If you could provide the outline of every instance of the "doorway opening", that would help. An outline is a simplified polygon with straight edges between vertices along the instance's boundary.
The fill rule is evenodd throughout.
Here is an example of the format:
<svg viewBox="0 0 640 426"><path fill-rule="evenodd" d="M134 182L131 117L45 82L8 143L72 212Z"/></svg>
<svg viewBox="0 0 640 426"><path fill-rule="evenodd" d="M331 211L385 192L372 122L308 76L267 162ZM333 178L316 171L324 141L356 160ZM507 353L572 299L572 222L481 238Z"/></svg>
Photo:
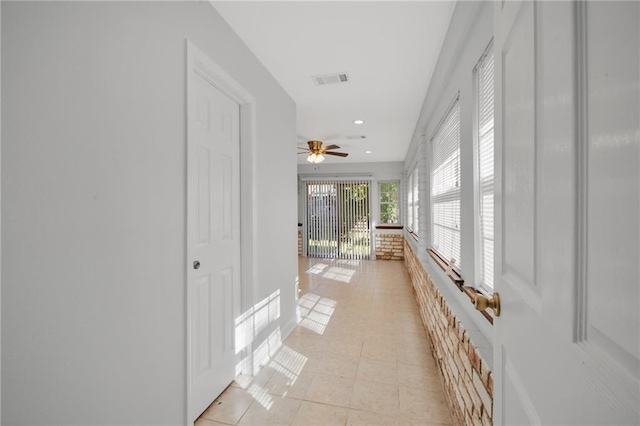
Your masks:
<svg viewBox="0 0 640 426"><path fill-rule="evenodd" d="M309 257L335 258L344 259L371 259L371 219L370 215L371 207L371 180L314 180L305 182L306 233L305 231L306 253Z"/></svg>

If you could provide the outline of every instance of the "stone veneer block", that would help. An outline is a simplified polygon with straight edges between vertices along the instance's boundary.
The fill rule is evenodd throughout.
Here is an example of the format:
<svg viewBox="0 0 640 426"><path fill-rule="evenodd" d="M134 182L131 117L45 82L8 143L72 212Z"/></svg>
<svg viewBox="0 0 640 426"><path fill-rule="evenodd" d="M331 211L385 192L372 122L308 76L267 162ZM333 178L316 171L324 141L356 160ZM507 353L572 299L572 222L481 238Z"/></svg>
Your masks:
<svg viewBox="0 0 640 426"><path fill-rule="evenodd" d="M404 260L404 237L400 234L376 234L375 237L376 260Z"/></svg>

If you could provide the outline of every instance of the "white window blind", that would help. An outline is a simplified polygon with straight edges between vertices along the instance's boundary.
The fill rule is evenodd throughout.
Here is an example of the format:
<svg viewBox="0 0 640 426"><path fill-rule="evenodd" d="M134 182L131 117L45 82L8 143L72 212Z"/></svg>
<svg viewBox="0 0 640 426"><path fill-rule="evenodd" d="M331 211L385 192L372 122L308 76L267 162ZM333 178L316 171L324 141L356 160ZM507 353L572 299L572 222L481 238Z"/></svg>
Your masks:
<svg viewBox="0 0 640 426"><path fill-rule="evenodd" d="M369 259L371 250L370 231L370 182L366 180L347 179L337 180L311 180L306 182L307 202L306 206L307 226L307 256L312 257L336 258L345 259Z"/></svg>
<svg viewBox="0 0 640 426"><path fill-rule="evenodd" d="M411 230L413 225L413 188L412 181L413 175L412 173L408 175L408 181L406 186L407 194L407 220L406 224L408 229Z"/></svg>
<svg viewBox="0 0 640 426"><path fill-rule="evenodd" d="M493 288L494 225L493 227L494 214L493 210L494 204L494 60L493 49L491 46L486 54L480 61L477 68L478 130L478 160L479 186L478 190L479 198L479 215L478 219L480 240L480 280L479 285L489 290Z"/></svg>
<svg viewBox="0 0 640 426"><path fill-rule="evenodd" d="M419 218L418 214L419 202L419 170L417 164L413 172L412 188L413 196L413 226L412 228L414 233L417 234L419 233Z"/></svg>
<svg viewBox="0 0 640 426"><path fill-rule="evenodd" d="M407 225L411 232L418 234L419 228L418 221L419 185L419 180L418 178L419 170L417 164L409 175L409 181L407 186L408 196L408 212Z"/></svg>
<svg viewBox="0 0 640 426"><path fill-rule="evenodd" d="M446 260L455 259L458 267L460 266L460 106L457 98L445 115L431 139L433 152L431 197L432 205L432 248Z"/></svg>

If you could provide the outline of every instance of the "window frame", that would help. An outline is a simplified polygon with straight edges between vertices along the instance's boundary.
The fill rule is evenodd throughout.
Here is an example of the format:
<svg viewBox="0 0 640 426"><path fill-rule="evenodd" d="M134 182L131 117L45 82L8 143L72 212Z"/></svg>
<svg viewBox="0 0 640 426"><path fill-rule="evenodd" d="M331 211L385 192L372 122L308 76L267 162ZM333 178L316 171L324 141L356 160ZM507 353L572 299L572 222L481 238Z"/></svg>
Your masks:
<svg viewBox="0 0 640 426"><path fill-rule="evenodd" d="M406 206L406 226L408 231L411 232L413 221L412 196L413 198L412 192L412 188L413 168L407 176L407 182L405 190L406 190L407 201Z"/></svg>
<svg viewBox="0 0 640 426"><path fill-rule="evenodd" d="M383 181L378 181L378 224L384 226L384 225L397 226L402 226L402 213L400 197L402 188L400 180L385 180ZM395 204L397 209L397 217L396 222L382 222L382 204ZM383 194L382 187L385 184L396 184L396 199L395 203L391 202L382 202L382 195Z"/></svg>
<svg viewBox="0 0 640 426"><path fill-rule="evenodd" d="M475 278L474 289L486 295L492 295L494 291L495 278L494 259L491 260L494 280L491 284L486 284L484 275L485 267L483 224L483 210L482 205L483 197L488 191L488 187L495 200L495 169L490 179L481 177L482 160L481 145L482 141L481 128L481 89L480 72L487 63L488 59L493 60L493 73L490 82L494 85L493 79L495 75L495 54L493 48L493 40L491 40L473 70L473 103L474 107L473 116L473 154L474 200L474 243L475 269ZM493 134L491 141L495 148L495 87L490 91L494 119L490 130ZM492 217L495 217L495 202L494 200L491 210ZM495 250L495 229L493 224L493 250ZM495 150L492 157L495 165ZM485 135L490 132L485 131Z"/></svg>
<svg viewBox="0 0 640 426"><path fill-rule="evenodd" d="M419 215L418 217L419 209L419 166L417 162L408 174L407 196L407 227L410 233L417 237L419 233Z"/></svg>
<svg viewBox="0 0 640 426"><path fill-rule="evenodd" d="M445 111L440 121L433 132L430 139L431 157L430 165L431 183L429 190L430 197L429 201L431 214L430 216L431 238L431 245L430 250L445 263L447 267L451 266L451 271L461 279L461 271L462 233L462 219L461 215L462 209L462 168L460 163L461 159L461 138L462 124L461 115L460 92L457 92L450 104ZM457 184L454 189L450 189L440 194L434 195L435 176L436 168L435 160L436 138L440 136L440 130L448 130L442 127L448 123L452 113L457 113L457 125L458 129L457 152L458 159L457 170ZM436 234L435 229L436 224L435 219L435 212L434 205L457 200L459 204L458 209L458 229L457 227L459 252L456 262L453 266L449 265L451 258L446 258L444 253L436 247L434 243ZM443 161L438 167L444 165L446 161Z"/></svg>
<svg viewBox="0 0 640 426"><path fill-rule="evenodd" d="M433 265L439 267L447 278L474 304L478 295L492 296L494 289L481 283L480 257L482 256L479 218L480 210L480 196L479 143L479 101L476 69L489 54L493 54L495 68L495 52L493 52L493 38L487 46L471 71L471 82L468 102L460 100L460 90L443 113L433 132L426 149L431 149L431 156L427 155L430 180L429 185L429 222L431 233L429 245L426 250ZM451 182L458 179L459 183L457 199L460 200L460 218L452 218L458 222L460 255L466 254L469 258L465 263L465 271L472 273L468 284L465 283L459 263L451 265L449 259L445 259L443 255L435 249L433 227L435 212L433 207L434 195L433 187L436 182L442 190L435 197L436 201L445 201L442 196L439 200L438 195L447 194L447 190L452 187ZM449 130L442 135L449 135L456 130L448 126L443 128L450 112L457 102L459 110L458 124L459 126L457 172L452 172L453 167L447 167L447 163L452 164L455 160L450 158L456 149L443 150L436 160L434 153L433 139L441 128ZM494 316L486 310L477 312L493 325ZM437 183L434 179L434 170L440 166L445 173ZM493 127L495 131L495 90L488 89L494 104ZM473 214L462 214L463 206L472 208ZM471 157L470 165L461 159ZM493 176L493 193L495 194L496 181ZM495 134L492 141L495 147ZM470 144L465 143L468 137ZM495 200L492 207L495 211Z"/></svg>
<svg viewBox="0 0 640 426"><path fill-rule="evenodd" d="M418 164L414 167L413 184L412 188L413 194L413 219L414 221L412 229L415 235L419 235L419 217L420 195L419 191L420 185L419 166Z"/></svg>

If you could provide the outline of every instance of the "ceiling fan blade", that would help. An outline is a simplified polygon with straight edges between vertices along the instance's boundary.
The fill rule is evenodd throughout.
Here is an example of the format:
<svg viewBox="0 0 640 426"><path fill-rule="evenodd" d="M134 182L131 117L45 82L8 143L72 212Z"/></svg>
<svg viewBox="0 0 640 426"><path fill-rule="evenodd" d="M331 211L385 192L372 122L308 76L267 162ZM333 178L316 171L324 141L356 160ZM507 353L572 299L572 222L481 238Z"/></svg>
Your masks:
<svg viewBox="0 0 640 426"><path fill-rule="evenodd" d="M303 150L309 150L309 148L307 147L299 146L296 148Z"/></svg>
<svg viewBox="0 0 640 426"><path fill-rule="evenodd" d="M323 149L326 151L329 150L339 149L340 147L340 146L332 144L332 145L325 146Z"/></svg>
<svg viewBox="0 0 640 426"><path fill-rule="evenodd" d="M348 155L348 153L338 152L334 152L326 151L328 152L324 152L323 155L331 155L343 157L347 157Z"/></svg>
<svg viewBox="0 0 640 426"><path fill-rule="evenodd" d="M299 152L297 153L298 155L303 154L307 155L310 154L310 151L307 151L303 152Z"/></svg>

